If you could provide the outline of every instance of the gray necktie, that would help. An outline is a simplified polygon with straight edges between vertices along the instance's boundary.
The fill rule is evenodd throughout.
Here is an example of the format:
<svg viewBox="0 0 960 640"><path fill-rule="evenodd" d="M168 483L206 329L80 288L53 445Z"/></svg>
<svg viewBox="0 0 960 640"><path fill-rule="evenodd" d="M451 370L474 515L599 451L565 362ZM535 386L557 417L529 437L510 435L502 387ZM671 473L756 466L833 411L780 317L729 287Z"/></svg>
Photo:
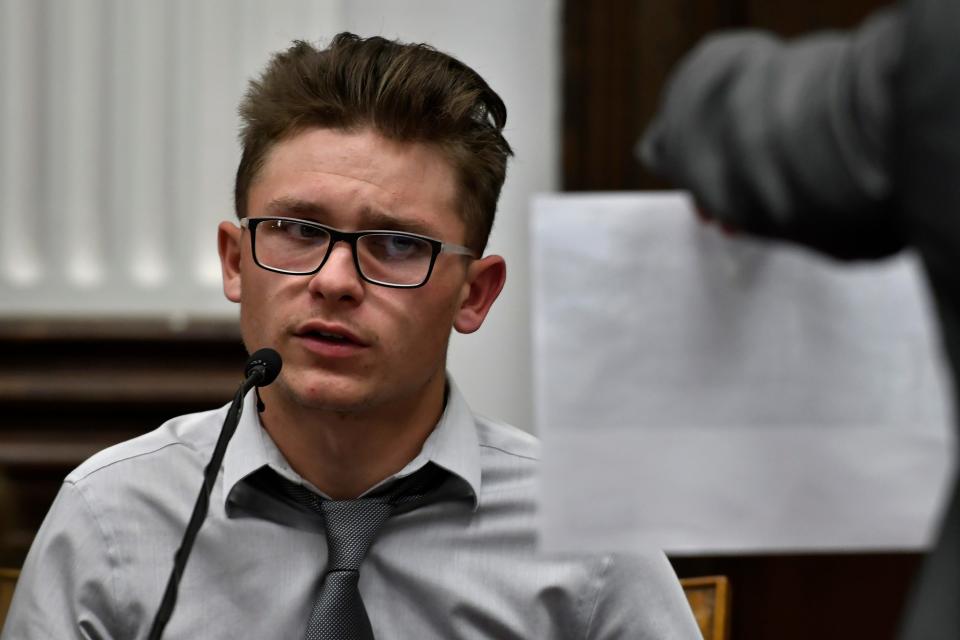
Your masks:
<svg viewBox="0 0 960 640"><path fill-rule="evenodd" d="M298 485L288 487L288 491L299 501L324 516L328 548L328 562L322 583L312 609L304 640L374 640L371 625L358 590L359 569L378 532L389 517L399 509L406 511L424 504L432 490L439 486L445 473L433 464L427 466L401 481L386 494L352 500L326 500Z"/></svg>

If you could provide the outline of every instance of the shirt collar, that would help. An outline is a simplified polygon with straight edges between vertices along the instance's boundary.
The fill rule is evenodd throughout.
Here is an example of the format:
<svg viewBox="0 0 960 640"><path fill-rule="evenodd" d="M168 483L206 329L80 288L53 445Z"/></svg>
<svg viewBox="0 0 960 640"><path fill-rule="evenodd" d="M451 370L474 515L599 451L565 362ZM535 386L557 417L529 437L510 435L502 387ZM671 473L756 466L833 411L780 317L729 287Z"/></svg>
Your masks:
<svg viewBox="0 0 960 640"><path fill-rule="evenodd" d="M443 414L424 444L419 454L398 472L370 489L372 490L392 480L407 476L431 461L462 480L470 494L474 510L477 506L481 479L479 443L473 414L453 380L448 375L446 404ZM236 485L265 465L287 479L317 491L292 468L260 423L255 391L250 391L245 398L240 422L224 457L223 470L223 499L225 504Z"/></svg>

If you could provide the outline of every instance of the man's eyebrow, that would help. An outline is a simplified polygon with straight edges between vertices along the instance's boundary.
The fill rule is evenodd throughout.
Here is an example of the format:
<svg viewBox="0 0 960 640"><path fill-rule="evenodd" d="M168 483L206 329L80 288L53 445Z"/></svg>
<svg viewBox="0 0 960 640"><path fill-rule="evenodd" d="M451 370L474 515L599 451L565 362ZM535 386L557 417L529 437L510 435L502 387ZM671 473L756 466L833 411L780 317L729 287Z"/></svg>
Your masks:
<svg viewBox="0 0 960 640"><path fill-rule="evenodd" d="M317 218L322 219L328 214L328 210L323 206L317 203L298 199L282 197L269 202L265 207L265 211L267 215L276 215L316 219Z"/></svg>
<svg viewBox="0 0 960 640"><path fill-rule="evenodd" d="M429 236L436 236L437 230L418 219L400 218L385 212L364 207L361 211L358 221L360 228L373 230L377 229L406 232Z"/></svg>
<svg viewBox="0 0 960 640"><path fill-rule="evenodd" d="M356 229L363 230L382 230L401 231L434 237L438 231L420 219L410 219L398 217L381 210L363 207L358 214L355 225L350 226ZM325 223L329 221L329 209L319 203L287 197L281 197L267 203L265 207L265 215L295 217Z"/></svg>

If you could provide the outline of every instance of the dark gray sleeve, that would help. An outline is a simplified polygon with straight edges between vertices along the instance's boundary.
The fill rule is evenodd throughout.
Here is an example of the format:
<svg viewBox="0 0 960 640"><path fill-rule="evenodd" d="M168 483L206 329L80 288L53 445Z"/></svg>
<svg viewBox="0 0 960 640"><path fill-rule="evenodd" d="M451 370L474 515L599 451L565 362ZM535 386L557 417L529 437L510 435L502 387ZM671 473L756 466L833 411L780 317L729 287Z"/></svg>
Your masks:
<svg viewBox="0 0 960 640"><path fill-rule="evenodd" d="M878 257L899 250L906 242L894 209L890 170L892 115L891 87L901 58L902 20L899 11L890 8L872 17L853 33L827 32L785 42L762 32L743 32L707 38L682 61L669 81L660 110L638 147L641 157L652 170L693 193L708 215L753 233L797 241L842 258Z"/></svg>

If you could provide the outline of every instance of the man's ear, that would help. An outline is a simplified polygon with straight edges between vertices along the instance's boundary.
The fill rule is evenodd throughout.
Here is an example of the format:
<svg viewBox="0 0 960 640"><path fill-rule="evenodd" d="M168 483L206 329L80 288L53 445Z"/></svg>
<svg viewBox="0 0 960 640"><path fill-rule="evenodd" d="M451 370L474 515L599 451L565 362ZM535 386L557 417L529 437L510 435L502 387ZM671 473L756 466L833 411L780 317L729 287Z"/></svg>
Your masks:
<svg viewBox="0 0 960 640"><path fill-rule="evenodd" d="M240 268L241 258L241 247L242 229L230 222L224 221L218 227L218 248L221 264L224 297L233 302L240 302L241 296L241 272Z"/></svg>
<svg viewBox="0 0 960 640"><path fill-rule="evenodd" d="M506 277L506 265L504 259L497 255L491 255L479 260L473 261L468 268L467 280L465 284L466 292L454 321L454 327L459 333L469 334L479 329L491 307L503 288Z"/></svg>

